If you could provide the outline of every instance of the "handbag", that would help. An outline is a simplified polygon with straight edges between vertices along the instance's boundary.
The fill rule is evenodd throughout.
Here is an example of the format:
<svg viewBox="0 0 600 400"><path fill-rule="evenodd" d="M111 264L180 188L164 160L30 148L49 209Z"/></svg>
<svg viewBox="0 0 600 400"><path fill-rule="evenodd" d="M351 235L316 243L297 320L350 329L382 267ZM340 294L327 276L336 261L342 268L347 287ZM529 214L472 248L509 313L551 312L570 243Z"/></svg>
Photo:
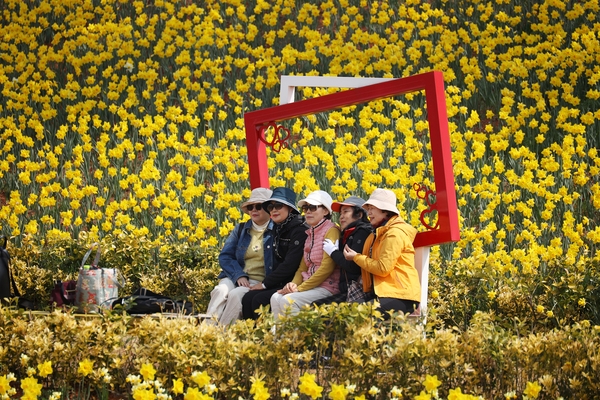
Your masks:
<svg viewBox="0 0 600 400"><path fill-rule="evenodd" d="M74 305L76 298L76 293L77 281L73 280L63 281L57 280L59 281L55 281L55 285L51 292L50 299L51 304L55 304L58 308L64 305Z"/></svg>
<svg viewBox="0 0 600 400"><path fill-rule="evenodd" d="M11 285L15 296L20 296L14 280L11 273L10 268L10 256L6 248L7 244L7 238L3 237L4 241L4 245L0 245L0 299L5 299L12 298L13 294L11 291Z"/></svg>
<svg viewBox="0 0 600 400"><path fill-rule="evenodd" d="M35 309L34 303L22 297L21 296L13 276L10 269L10 255L7 249L7 239L4 235L0 240L4 238L4 243L0 247L0 303L15 304L15 298L17 308L21 308L31 310Z"/></svg>
<svg viewBox="0 0 600 400"><path fill-rule="evenodd" d="M362 276L358 276L360 277L355 281L351 281L348 287L347 298L347 302L352 302L363 303L368 301L374 298L374 294L371 292L364 292L363 287Z"/></svg>
<svg viewBox="0 0 600 400"><path fill-rule="evenodd" d="M123 279L118 269L110 268L98 268L101 251L100 247L98 243L94 243L84 256L79 273L76 288L76 293L75 304L78 308L78 312L89 313L94 313L98 312L103 308L107 308L111 306L110 302L117 298L119 287L123 286ZM86 265L87 260L97 245L96 255L92 264Z"/></svg>
<svg viewBox="0 0 600 400"><path fill-rule="evenodd" d="M175 313L179 314L190 315L194 313L193 307L191 302L180 300L175 300L169 297L158 294L144 288L140 288L134 292L131 296L120 298L112 302L112 310L122 307L129 315L139 315L161 313Z"/></svg>
<svg viewBox="0 0 600 400"><path fill-rule="evenodd" d="M362 275L360 275L356 281L351 281L348 287L347 298L347 302L352 302L363 303L371 300L375 298L373 289L368 292L364 292L363 288L363 284ZM369 252L369 257L373 256L372 255L372 243Z"/></svg>

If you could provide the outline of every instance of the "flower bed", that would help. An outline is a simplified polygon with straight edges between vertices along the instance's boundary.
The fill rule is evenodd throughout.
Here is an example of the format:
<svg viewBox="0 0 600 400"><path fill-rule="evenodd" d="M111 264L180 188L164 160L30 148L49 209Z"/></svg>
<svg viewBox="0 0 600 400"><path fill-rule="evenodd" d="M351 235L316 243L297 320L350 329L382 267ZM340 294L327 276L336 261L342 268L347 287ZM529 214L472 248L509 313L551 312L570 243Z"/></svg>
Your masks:
<svg viewBox="0 0 600 400"><path fill-rule="evenodd" d="M473 1L409 1L401 3L353 1L291 4L283 0L273 2L232 0L202 4L159 0L152 3L92 0L23 2L7 0L1 13L0 124L0 231L21 245L27 236L39 241L58 238L76 240L82 234L91 241L122 234L148 238L156 244L185 242L215 248L243 216L237 205L249 192L243 116L245 112L278 104L279 75L316 75L400 77L437 69L444 73L462 237L457 244L434 248L442 260L462 261L476 273L489 267L503 274L543 275L546 263L560 258L568 269L597 254L600 188L598 146L600 82L597 69L599 47L596 0L575 3L526 1L517 6L504 2L485 4ZM401 202L403 217L416 227L426 204L418 199L412 185L422 183L433 189L424 97L419 92L287 122L295 139L288 149L268 153L272 186L288 185L301 195L320 188L341 200L349 195L368 196L377 185L393 188ZM338 89L298 88L297 99L310 98Z"/></svg>
<svg viewBox="0 0 600 400"><path fill-rule="evenodd" d="M309 398L385 399L394 398L462 398L459 393L486 398L537 398L544 399L593 397L598 389L600 360L597 356L600 340L599 329L583 323L536 334L516 334L499 326L489 314L478 313L467 330L426 328L398 316L392 323L382 323L366 305L340 306L301 312L297 317L283 320L272 334L273 319L267 317L256 322L242 321L226 329L210 324L178 319L133 318L114 314L82 318L58 311L45 316L32 316L0 308L0 381L14 375L13 388L36 384L44 398L57 390L63 396L89 391L100 398L131 395L135 398L223 398L281 398L286 394Z"/></svg>
<svg viewBox="0 0 600 400"><path fill-rule="evenodd" d="M45 309L53 279L74 279L83 254L92 242L102 243L102 266L119 268L127 278L124 294L138 286L192 300L202 310L218 271L214 256L233 226L244 218L238 206L249 193L243 113L278 104L279 75L402 77L437 69L444 74L462 240L431 249L430 313L425 338L404 325L400 335L343 309L344 321L312 314L291 322L278 342L269 334L269 320L256 326L245 322L226 332L168 321L134 320L115 315L85 320L58 312L35 318L2 309L0 357L0 392L10 380L28 395L42 389L45 397L57 390L83 397L88 387L99 397L107 395L101 381L110 375L106 389L139 397L153 395L143 382L126 379L155 367L160 386L174 396L183 396L172 379L180 379L190 399L202 395L192 373L206 373L216 387L213 397L264 397L264 386L274 399L286 392L309 396L323 386L323 395L373 398L402 397L458 396L458 390L487 398L517 397L582 398L595 396L599 282L600 204L600 107L598 2L524 1L518 3L451 0L388 2L347 0L312 3L223 0L218 2L87 0L3 1L0 10L0 233L8 236L18 285L24 295ZM377 185L392 188L400 199L403 218L421 229L419 217L426 206L412 189L416 182L434 189L422 92L288 121L294 141L279 153L268 149L271 186L290 186L300 195L321 188L338 200L350 195L368 196ZM310 361L331 346L330 368L309 368ZM337 89L297 88L297 100L315 97Z"/></svg>

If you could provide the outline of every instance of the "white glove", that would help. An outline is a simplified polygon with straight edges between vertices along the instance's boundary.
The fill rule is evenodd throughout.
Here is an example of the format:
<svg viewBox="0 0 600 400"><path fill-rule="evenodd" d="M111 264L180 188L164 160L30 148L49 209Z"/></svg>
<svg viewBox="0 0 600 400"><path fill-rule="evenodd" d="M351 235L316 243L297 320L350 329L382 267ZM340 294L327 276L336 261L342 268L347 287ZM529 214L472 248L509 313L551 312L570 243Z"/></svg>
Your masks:
<svg viewBox="0 0 600 400"><path fill-rule="evenodd" d="M330 257L334 250L339 250L339 240L336 240L335 244L334 242L333 242L329 239L325 239L325 240L323 244L323 249Z"/></svg>

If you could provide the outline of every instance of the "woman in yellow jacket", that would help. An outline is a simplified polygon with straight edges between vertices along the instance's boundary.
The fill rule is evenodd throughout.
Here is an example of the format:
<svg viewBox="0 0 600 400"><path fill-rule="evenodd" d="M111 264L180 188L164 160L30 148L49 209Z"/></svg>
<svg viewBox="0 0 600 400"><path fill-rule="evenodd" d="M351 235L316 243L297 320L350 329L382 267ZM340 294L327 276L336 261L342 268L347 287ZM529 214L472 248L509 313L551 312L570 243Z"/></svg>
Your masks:
<svg viewBox="0 0 600 400"><path fill-rule="evenodd" d="M414 250L413 243L417 230L402 219L397 208L395 194L389 190L377 188L363 206L367 211L371 224L376 231L368 237L361 255L348 247L343 248L345 259L354 261L362 269L363 291L374 293L380 304L380 308L385 318L389 317L388 312L393 311L407 313L412 313L419 305L421 288L417 271L414 265Z"/></svg>

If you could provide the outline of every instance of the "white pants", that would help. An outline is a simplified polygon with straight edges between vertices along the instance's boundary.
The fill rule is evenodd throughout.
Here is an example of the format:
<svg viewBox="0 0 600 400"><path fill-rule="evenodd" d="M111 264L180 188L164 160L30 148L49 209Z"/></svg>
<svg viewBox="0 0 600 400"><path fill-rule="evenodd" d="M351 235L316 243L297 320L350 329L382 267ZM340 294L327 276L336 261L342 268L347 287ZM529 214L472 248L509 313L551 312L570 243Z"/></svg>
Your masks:
<svg viewBox="0 0 600 400"><path fill-rule="evenodd" d="M241 286L237 287L229 278L223 278L215 288L211 292L211 299L207 310L207 314L218 320L222 325L227 325L242 317L242 305L241 300L245 293L249 292L249 288ZM249 279L250 285L253 285L259 283L259 281Z"/></svg>
<svg viewBox="0 0 600 400"><path fill-rule="evenodd" d="M285 314L287 309L289 308L289 315L296 315L304 305L310 304L315 301L332 295L326 288L318 287L305 291L292 293L284 295L276 293L272 295L270 301L272 313L276 319Z"/></svg>

